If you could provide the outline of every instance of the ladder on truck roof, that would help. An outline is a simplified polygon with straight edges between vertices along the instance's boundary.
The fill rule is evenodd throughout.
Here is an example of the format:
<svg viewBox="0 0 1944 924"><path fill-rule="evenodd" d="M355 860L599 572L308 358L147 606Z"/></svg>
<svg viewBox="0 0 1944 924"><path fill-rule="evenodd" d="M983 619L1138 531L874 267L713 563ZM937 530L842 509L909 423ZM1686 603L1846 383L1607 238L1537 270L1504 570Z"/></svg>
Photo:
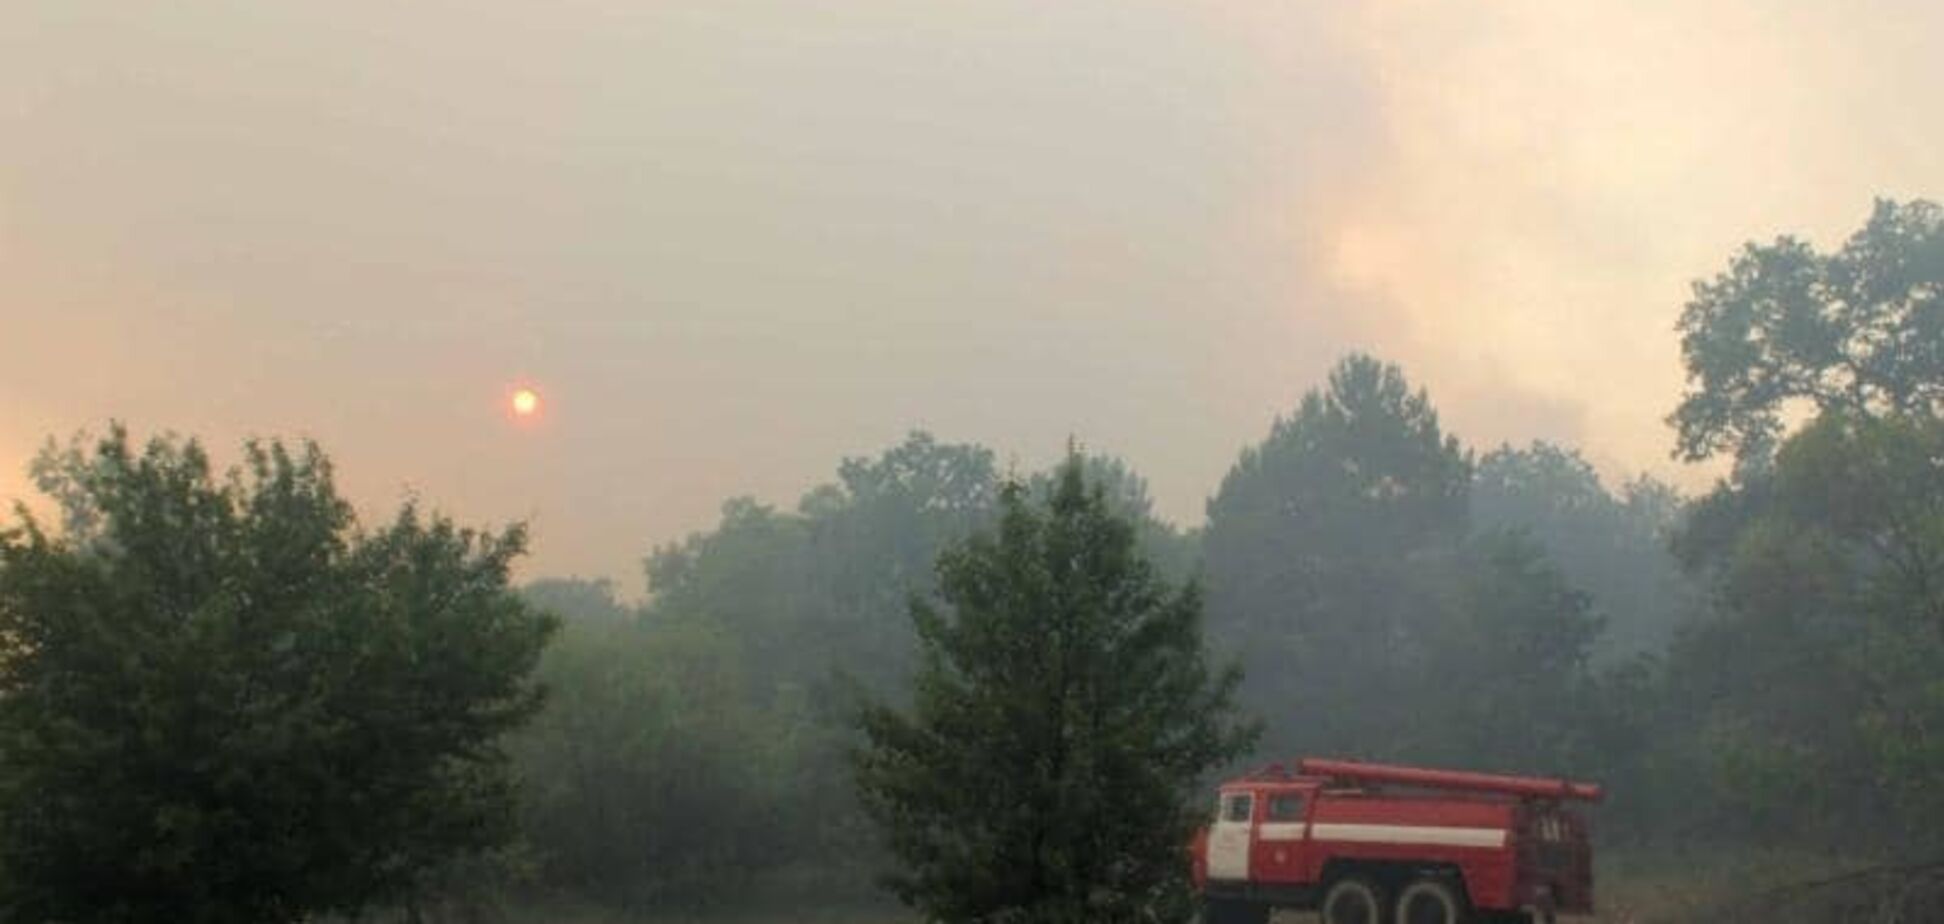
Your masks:
<svg viewBox="0 0 1944 924"><path fill-rule="evenodd" d="M1598 803L1603 799L1603 788L1597 783L1577 782L1559 778L1529 777L1434 769L1330 759L1304 758L1298 764L1298 772L1306 776L1320 777L1347 783L1380 783L1421 788L1492 793L1530 799L1573 800Z"/></svg>

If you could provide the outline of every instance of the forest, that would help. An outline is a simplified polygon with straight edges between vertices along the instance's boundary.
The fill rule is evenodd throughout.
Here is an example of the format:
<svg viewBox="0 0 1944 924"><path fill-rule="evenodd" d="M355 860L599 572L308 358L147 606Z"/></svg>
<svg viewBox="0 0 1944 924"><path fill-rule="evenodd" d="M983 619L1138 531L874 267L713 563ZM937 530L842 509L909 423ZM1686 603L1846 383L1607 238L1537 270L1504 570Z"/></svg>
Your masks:
<svg viewBox="0 0 1944 924"><path fill-rule="evenodd" d="M1799 902L1874 902L1883 890L1937 897L1944 844L1944 471L1944 211L1928 201L1882 202L1848 242L1824 252L1789 237L1748 245L1694 291L1677 323L1688 388L1668 414L1669 446L1684 460L1720 462L1723 477L1692 494L1650 477L1605 477L1568 444L1474 445L1441 424L1436 398L1381 355L1348 354L1239 453L1192 529L1157 517L1136 461L1073 445L1072 456L1166 585L1195 587L1211 661L1241 668L1235 702L1261 726L1255 745L1219 772L1307 754L1599 779L1611 796L1594 814L1608 906L1668 918L1803 887ZM412 606L410 594L478 596L466 612L499 628L472 648L397 636L442 690L492 677L486 708L396 716L312 756L348 768L399 745L372 787L294 815L315 826L381 809L436 832L384 866L325 852L279 857L286 866L341 864L348 879L323 886L375 897L424 896L426 913L491 921L543 907L549 919L887 908L876 880L890 861L854 783L860 703L904 703L921 660L913 605L939 597L939 559L997 524L1008 496L1052 497L1060 473L1006 468L1001 450L916 430L898 444L837 461L828 479L790 504L728 498L714 527L644 553L645 598L633 603L611 582L557 576L510 582L523 533L475 533L408 508L392 526L340 541L352 514L332 494L327 459L258 447L244 475L210 494L238 501L234 518L198 505L199 449L94 457L81 445L44 454L35 474L64 510L67 539L23 516L0 540L0 891L39 892L79 874L31 847L45 813L26 809L67 773L40 756L63 731L43 714L53 676L87 678L148 658L130 642L104 662L39 663L65 643L48 612L131 613L131 639L173 639L169 614L126 604L128 582L162 579L89 564L141 546L110 527L168 519L113 489L101 466L156 476L219 542L155 553L225 577L164 586L168 601L225 593L232 613L167 649L178 678L222 674L230 644L276 647L283 636L248 621L313 560L332 560L326 608L288 607L288 637L355 619L361 633L405 632L383 615ZM436 752L447 733L493 753L476 789L505 785L505 817L451 806L360 801L414 770L412 752ZM305 684L295 667L209 694L201 709ZM8 911L8 921L67 907L49 899ZM132 708L116 722L187 720ZM397 836L350 827L342 841ZM116 839L104 820L90 843ZM1854 886L1824 897L1823 880Z"/></svg>

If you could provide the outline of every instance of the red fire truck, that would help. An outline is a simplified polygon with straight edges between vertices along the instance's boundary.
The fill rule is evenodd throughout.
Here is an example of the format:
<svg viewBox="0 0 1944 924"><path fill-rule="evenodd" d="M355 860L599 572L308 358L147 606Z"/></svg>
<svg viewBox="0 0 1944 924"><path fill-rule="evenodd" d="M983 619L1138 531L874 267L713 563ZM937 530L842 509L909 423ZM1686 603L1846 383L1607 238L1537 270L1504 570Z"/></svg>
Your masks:
<svg viewBox="0 0 1944 924"><path fill-rule="evenodd" d="M1557 914L1591 914L1593 898L1588 826L1566 803L1600 801L1603 792L1592 783L1305 758L1293 771L1277 764L1220 786L1215 819L1198 833L1191 849L1193 881L1202 899L1204 924L1263 924L1276 909L1316 909L1325 924L1445 924L1489 920L1551 922Z"/></svg>

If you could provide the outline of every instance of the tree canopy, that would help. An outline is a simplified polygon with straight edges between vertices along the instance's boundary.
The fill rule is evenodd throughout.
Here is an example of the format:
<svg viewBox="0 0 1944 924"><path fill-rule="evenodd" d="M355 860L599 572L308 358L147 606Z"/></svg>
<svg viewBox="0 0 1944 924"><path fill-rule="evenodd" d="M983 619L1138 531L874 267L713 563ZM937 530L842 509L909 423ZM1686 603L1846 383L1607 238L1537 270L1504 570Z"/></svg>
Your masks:
<svg viewBox="0 0 1944 924"><path fill-rule="evenodd" d="M406 506L385 528L363 531L334 487L330 463L318 448L251 443L243 465L220 480L197 442L158 438L138 453L119 426L90 450L48 451L36 466L38 480L62 505L66 529L53 532L23 510L0 544L0 920L282 922L410 900L442 863L504 843L514 832L513 787L499 737L532 715L540 696L527 677L553 627L507 591L508 566L524 546L524 531L476 532Z"/></svg>
<svg viewBox="0 0 1944 924"><path fill-rule="evenodd" d="M1879 418L1833 411L1783 442L1772 473L1733 494L1735 516L1710 519L1707 541L1694 540L1693 560L1711 574L1718 602L1714 612L1685 635L1671 657L1678 695L1703 717L1702 741L1721 800L1740 826L1759 832L1785 831L1878 846L1902 837L1940 847L1936 833L1944 811L1933 784L1944 763L1933 729L1944 723L1944 696L1935 679L1944 658L1944 421L1893 414Z"/></svg>
<svg viewBox="0 0 1944 924"><path fill-rule="evenodd" d="M1689 386L1669 420L1678 430L1677 454L1692 461L1727 452L1748 463L1765 462L1783 436L1792 409L1809 408L1795 419L1830 412L1936 415L1944 412L1944 210L1932 202L1878 200L1867 223L1836 252L1822 254L1798 238L1782 237L1767 245L1747 244L1721 275L1697 284L1678 325Z"/></svg>
<svg viewBox="0 0 1944 924"><path fill-rule="evenodd" d="M1111 512L1105 492L1085 482L1084 463L1071 457L1040 506L1018 484L1001 491L998 525L948 550L939 561L941 607L917 602L911 610L921 654L911 709L872 705L860 717L867 743L858 754L857 778L865 803L901 866L888 882L901 898L936 920L1050 922L1184 917L1182 849L1202 801L1193 787L1202 773L1238 755L1254 732L1235 718L1232 696L1238 674L1210 668L1202 646L1200 599L1193 585L1171 590L1140 552L1133 524Z"/></svg>
<svg viewBox="0 0 1944 924"><path fill-rule="evenodd" d="M1607 622L1596 647L1603 663L1663 650L1682 621L1692 616L1703 603L1666 545L1683 516L1684 500L1670 485L1642 476L1609 491L1593 468L1576 450L1536 441L1525 448L1502 446L1479 459L1471 491L1471 519L1477 531L1523 531L1539 544L1570 586L1587 594L1591 608Z"/></svg>
<svg viewBox="0 0 1944 924"><path fill-rule="evenodd" d="M1351 356L1334 369L1326 388L1305 394L1295 415L1277 420L1262 445L1245 450L1209 504L1205 546L1212 628L1245 657L1245 699L1269 719L1269 742L1280 750L1343 751L1373 737L1372 729L1410 711L1402 696L1403 673L1394 660L1397 640L1417 635L1415 627L1438 608L1429 560L1452 552L1465 533L1471 460L1454 439L1443 433L1426 393L1412 390L1399 368L1366 356Z"/></svg>

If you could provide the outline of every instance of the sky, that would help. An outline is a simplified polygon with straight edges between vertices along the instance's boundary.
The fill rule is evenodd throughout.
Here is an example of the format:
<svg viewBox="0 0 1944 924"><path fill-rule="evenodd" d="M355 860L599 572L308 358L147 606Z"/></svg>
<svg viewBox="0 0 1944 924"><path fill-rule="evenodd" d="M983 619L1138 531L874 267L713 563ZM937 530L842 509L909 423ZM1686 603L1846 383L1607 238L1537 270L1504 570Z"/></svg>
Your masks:
<svg viewBox="0 0 1944 924"><path fill-rule="evenodd" d="M848 456L875 454L915 428L985 445L1022 470L1054 461L1072 438L1127 459L1148 478L1160 513L1191 526L1234 459L1352 349L1399 362L1471 446L1547 439L1579 447L1610 479L1646 472L1699 488L1711 472L1674 464L1665 418L1683 387L1675 323L1691 282L1722 270L1740 243L1792 233L1830 247L1861 225L1873 200L1944 197L1942 5L1932 1L1203 0L705 0L128 4L117 0L0 0L0 499L32 499L25 468L43 442L122 420L137 434L190 433L228 458L247 436L318 440L370 521L412 496L467 523L530 522L535 544L524 574L606 576L637 593L647 550L713 524L723 499L746 494L786 508ZM522 383L543 395L540 419L517 424L505 404Z"/></svg>

